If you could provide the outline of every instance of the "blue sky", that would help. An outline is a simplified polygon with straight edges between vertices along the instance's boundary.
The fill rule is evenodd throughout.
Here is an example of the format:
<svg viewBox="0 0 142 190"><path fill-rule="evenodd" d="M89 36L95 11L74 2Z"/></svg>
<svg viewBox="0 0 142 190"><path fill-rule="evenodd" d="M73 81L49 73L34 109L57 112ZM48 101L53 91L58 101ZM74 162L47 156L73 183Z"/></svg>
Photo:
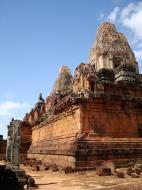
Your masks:
<svg viewBox="0 0 142 190"><path fill-rule="evenodd" d="M118 30L125 33L135 53L141 69L142 59L141 61L142 49L142 1L134 0L54 0L0 0L0 91L0 134L3 134L6 138L7 130L7 125L13 116L16 119L22 119L25 113L29 111L33 107L37 100L38 94L42 91L44 99L49 94L58 74L58 71L61 65L65 65L69 66L73 74L75 68L79 63L83 62L87 63L88 59L89 51L95 39L96 31L99 24L104 21L110 21L116 24Z"/></svg>

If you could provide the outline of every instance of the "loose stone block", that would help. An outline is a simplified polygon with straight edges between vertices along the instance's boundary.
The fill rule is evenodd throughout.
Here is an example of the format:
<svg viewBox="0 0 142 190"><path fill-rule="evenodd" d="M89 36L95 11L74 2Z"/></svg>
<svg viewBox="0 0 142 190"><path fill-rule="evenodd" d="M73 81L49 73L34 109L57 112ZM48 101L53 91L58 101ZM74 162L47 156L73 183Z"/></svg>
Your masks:
<svg viewBox="0 0 142 190"><path fill-rule="evenodd" d="M96 169L97 175L102 176L110 176L111 174L111 168L109 168L97 167Z"/></svg>
<svg viewBox="0 0 142 190"><path fill-rule="evenodd" d="M125 173L121 171L117 171L116 174L117 177L120 178L125 178Z"/></svg>
<svg viewBox="0 0 142 190"><path fill-rule="evenodd" d="M132 174L131 172L131 177L134 178L138 178L139 176L139 175L133 172Z"/></svg>

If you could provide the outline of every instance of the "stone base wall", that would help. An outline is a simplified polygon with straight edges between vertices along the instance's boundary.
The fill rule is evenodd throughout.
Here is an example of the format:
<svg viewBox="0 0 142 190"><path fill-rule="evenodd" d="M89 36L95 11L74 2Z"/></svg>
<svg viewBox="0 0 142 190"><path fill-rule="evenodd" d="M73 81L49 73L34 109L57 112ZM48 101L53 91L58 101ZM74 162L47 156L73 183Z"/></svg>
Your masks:
<svg viewBox="0 0 142 190"><path fill-rule="evenodd" d="M28 158L36 158L36 160L41 160L43 165L44 164L55 164L59 166L59 168L64 168L68 166L69 166L76 170L77 171L82 170L93 169L97 166L104 162L109 161L113 162L116 166L117 167L122 167L128 165L132 160L133 162L138 159L142 159L142 139L138 138L102 138L98 139L91 134L84 138L77 138L68 139L67 143L61 143L61 141L56 142L56 144L52 144L52 146L46 146L46 149L41 149L43 148L38 147L34 149L34 147L28 154Z"/></svg>
<svg viewBox="0 0 142 190"><path fill-rule="evenodd" d="M41 160L43 165L51 165L55 164L60 168L64 168L69 166L73 168L75 168L75 157L71 156L63 155L53 155L37 154L28 154L28 158L36 158L36 160Z"/></svg>
<svg viewBox="0 0 142 190"><path fill-rule="evenodd" d="M93 137L88 137L86 140L86 148L79 148L77 153L76 151L76 167L78 170L95 168L96 166L101 165L101 163L108 161L110 161L114 163L116 167L123 167L129 164L131 161L142 160L142 139L138 138L132 138L126 139L128 138L104 138L97 140Z"/></svg>
<svg viewBox="0 0 142 190"><path fill-rule="evenodd" d="M115 97L110 98L108 97L90 97L89 100L83 101L75 104L78 106L70 107L65 111L51 119L47 123L38 125L33 128L32 139L33 139L32 144L28 152L28 158L35 158L42 161L44 165L44 163L56 164L60 167L64 167L68 166L72 167L76 170L92 169L102 162L107 161L111 161L118 165L119 161L123 165L124 161L125 162L129 163L131 160L142 159L142 138L140 138L140 134L138 128L142 126L142 111L140 106L140 99L137 103L133 100L123 100L123 97L119 98Z"/></svg>
<svg viewBox="0 0 142 190"><path fill-rule="evenodd" d="M28 158L36 158L37 160L41 160L44 164L48 163L52 164L56 164L60 167L63 167L70 166L75 169L75 156L74 158L75 152L75 148L74 144L76 140L77 135L80 133L80 109L76 106L75 106L68 110L53 118L47 123L42 126L35 126L32 130L32 143L28 152Z"/></svg>
<svg viewBox="0 0 142 190"><path fill-rule="evenodd" d="M82 130L84 131L88 131L92 130L95 133L100 137L105 136L117 138L136 138L140 137L141 134L139 134L139 128L142 129L142 108L138 107L138 106L135 101L131 100L131 102L129 99L129 101L111 98L102 98L98 97L100 98L92 98L92 101L91 99L87 102L82 105L81 111L82 115L81 120ZM141 105L140 103L139 106Z"/></svg>

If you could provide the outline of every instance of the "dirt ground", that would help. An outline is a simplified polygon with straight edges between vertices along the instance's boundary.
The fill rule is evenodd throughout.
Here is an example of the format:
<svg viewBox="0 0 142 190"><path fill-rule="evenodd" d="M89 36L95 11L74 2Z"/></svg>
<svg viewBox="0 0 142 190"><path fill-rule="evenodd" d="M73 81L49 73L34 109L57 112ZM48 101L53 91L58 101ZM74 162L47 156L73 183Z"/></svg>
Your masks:
<svg viewBox="0 0 142 190"><path fill-rule="evenodd" d="M142 190L142 175L138 178L132 178L129 176L124 177L126 178L119 178L115 176L97 176L95 171L78 172L78 173L65 174L61 171L53 172L49 170L47 171L33 171L29 168L28 167L22 169L25 169L27 174L31 175L35 180L36 185L38 186L34 188L28 188L31 190L58 190Z"/></svg>

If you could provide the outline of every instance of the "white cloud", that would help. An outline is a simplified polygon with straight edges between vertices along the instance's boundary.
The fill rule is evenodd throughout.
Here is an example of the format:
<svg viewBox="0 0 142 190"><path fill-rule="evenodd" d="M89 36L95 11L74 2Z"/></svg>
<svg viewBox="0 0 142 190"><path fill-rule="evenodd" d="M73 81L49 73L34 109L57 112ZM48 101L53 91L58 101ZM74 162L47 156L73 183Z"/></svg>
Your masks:
<svg viewBox="0 0 142 190"><path fill-rule="evenodd" d="M29 105L28 104L16 102L10 101L6 101L2 103L0 103L0 116L3 116L1 115L5 116L8 115L6 116L10 115L8 116L12 115L12 111L15 110L17 110L25 108Z"/></svg>
<svg viewBox="0 0 142 190"><path fill-rule="evenodd" d="M138 60L142 60L142 50L135 50L134 52L136 57L137 57Z"/></svg>
<svg viewBox="0 0 142 190"><path fill-rule="evenodd" d="M142 60L142 49L141 51L142 43L142 2L138 2L140 3L131 3L124 7L121 12L120 15L120 23L125 27L132 31L133 35L133 39L131 41L135 42L134 45L134 52L137 59L140 63Z"/></svg>
<svg viewBox="0 0 142 190"><path fill-rule="evenodd" d="M121 12L121 18L122 20L128 17L132 14L134 14L140 11L141 11L142 7L142 2L138 2L140 3L131 3L124 7Z"/></svg>
<svg viewBox="0 0 142 190"><path fill-rule="evenodd" d="M117 18L117 14L118 14L120 10L119 7L115 7L113 11L110 13L108 17L107 17L109 21L114 22L115 22L116 18Z"/></svg>
<svg viewBox="0 0 142 190"><path fill-rule="evenodd" d="M142 40L142 2L138 2L140 3L131 3L126 6L120 10L120 8L119 7L115 7L112 12L111 12L107 18L111 21L116 22L114 21L118 21L121 25L129 29L133 32L135 38ZM117 20L116 19L117 17Z"/></svg>
<svg viewBox="0 0 142 190"><path fill-rule="evenodd" d="M130 16L129 18L125 18L122 22L122 23L125 27L129 28L133 31L134 35L141 39L142 39L142 19L141 21L142 15L142 11L141 11L139 12L138 12Z"/></svg>
<svg viewBox="0 0 142 190"><path fill-rule="evenodd" d="M125 7L122 9L121 14L121 19L123 19L129 16L130 12L133 11L135 5L132 3L129 4Z"/></svg>

